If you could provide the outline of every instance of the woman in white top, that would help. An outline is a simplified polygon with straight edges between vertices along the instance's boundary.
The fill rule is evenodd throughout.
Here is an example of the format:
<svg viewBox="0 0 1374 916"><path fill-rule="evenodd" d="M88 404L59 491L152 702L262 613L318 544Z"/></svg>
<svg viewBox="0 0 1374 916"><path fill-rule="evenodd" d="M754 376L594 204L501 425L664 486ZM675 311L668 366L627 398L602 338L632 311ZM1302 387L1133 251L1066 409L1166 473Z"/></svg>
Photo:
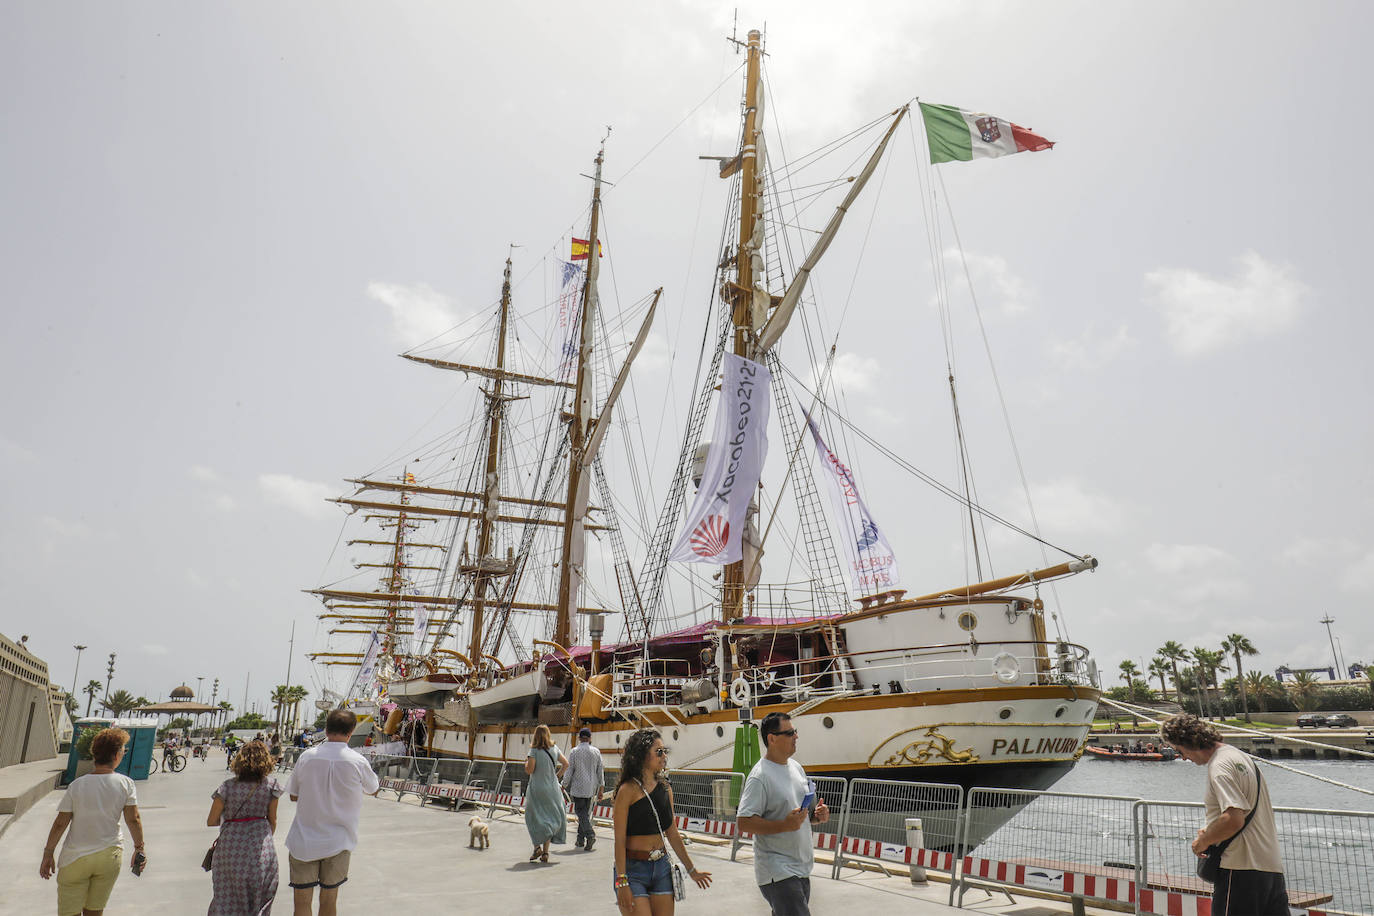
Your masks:
<svg viewBox="0 0 1374 916"><path fill-rule="evenodd" d="M140 873L146 862L143 833L133 779L116 771L130 736L123 729L107 728L97 734L90 745L95 764L92 772L73 781L62 798L45 846L39 874L45 880L57 873L59 916L98 916L103 912L122 865L122 834L119 822L121 814L128 826L135 848L134 868ZM54 860L57 844L70 824L71 829L58 860Z"/></svg>

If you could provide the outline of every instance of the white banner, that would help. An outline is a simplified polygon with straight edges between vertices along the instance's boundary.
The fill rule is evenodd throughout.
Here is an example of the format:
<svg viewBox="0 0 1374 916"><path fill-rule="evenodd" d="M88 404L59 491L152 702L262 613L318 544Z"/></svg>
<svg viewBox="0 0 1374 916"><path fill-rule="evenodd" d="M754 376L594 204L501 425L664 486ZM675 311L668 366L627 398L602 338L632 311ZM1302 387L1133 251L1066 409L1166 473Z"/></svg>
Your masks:
<svg viewBox="0 0 1374 916"><path fill-rule="evenodd" d="M377 663L381 642L380 634L374 631L367 650L363 658L349 700L364 697L371 699L373 692Z"/></svg>
<svg viewBox="0 0 1374 916"><path fill-rule="evenodd" d="M814 419L808 415L806 420L814 441L818 457L824 468L841 540L846 544L854 586L860 597L899 587L898 565L892 549L863 502L852 472L825 443Z"/></svg>
<svg viewBox="0 0 1374 916"><path fill-rule="evenodd" d="M684 562L698 562L724 565L742 560L742 536L753 491L758 485L767 448L767 426L771 396L769 371L761 364L727 353L724 357L724 369L714 433L695 500L687 516L685 528L668 559Z"/></svg>
<svg viewBox="0 0 1374 916"><path fill-rule="evenodd" d="M565 381L573 379L576 372L580 333L581 294L586 272L579 263L560 261L560 289L558 299L558 317L561 348L558 378Z"/></svg>

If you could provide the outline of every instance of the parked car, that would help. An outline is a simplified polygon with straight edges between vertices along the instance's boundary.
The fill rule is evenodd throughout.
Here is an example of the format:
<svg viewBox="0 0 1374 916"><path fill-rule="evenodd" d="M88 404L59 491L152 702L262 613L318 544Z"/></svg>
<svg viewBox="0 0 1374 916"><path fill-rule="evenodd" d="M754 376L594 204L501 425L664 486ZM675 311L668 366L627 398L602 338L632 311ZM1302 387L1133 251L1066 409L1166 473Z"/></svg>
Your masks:
<svg viewBox="0 0 1374 916"><path fill-rule="evenodd" d="M1301 715L1296 719L1296 724L1298 728L1307 727L1321 727L1327 724L1327 718L1323 715L1310 713Z"/></svg>
<svg viewBox="0 0 1374 916"><path fill-rule="evenodd" d="M1350 728L1357 727L1358 723L1354 717L1347 714L1334 714L1325 717L1324 726L1334 728Z"/></svg>

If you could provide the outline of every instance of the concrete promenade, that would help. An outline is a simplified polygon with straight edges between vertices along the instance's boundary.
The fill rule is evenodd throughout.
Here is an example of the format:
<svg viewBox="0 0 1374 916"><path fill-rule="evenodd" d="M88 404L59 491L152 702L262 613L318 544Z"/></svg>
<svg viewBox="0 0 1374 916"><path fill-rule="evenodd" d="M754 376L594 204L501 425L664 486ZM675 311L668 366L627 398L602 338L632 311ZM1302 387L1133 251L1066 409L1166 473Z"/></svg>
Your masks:
<svg viewBox="0 0 1374 916"><path fill-rule="evenodd" d="M420 804L411 796L398 803L385 789L378 799L365 799L358 848L354 854L350 879L340 892L341 914L385 913L423 916L464 912L501 916L531 914L617 913L610 894L612 851L609 827L599 828L600 840L592 854L573 847L574 827L570 824L568 845L553 848L549 865L527 863L530 845L520 816L499 813L492 823L489 851L468 850L468 814ZM211 896L211 879L198 866L216 831L205 826L212 791L227 775L222 754L214 751L207 764L193 759L180 774L158 774L137 785L151 863L139 878L124 870L105 913L111 916L154 914L189 916L206 912ZM1015 904L971 890L965 911L946 908L947 885L932 882L928 889L914 889L907 878L847 870L844 880L831 881L828 866L818 862L813 880L813 911L818 914L849 912L914 914L921 916L967 912L1033 916L1070 912L1067 904L1022 898ZM0 838L0 915L37 916L55 912L56 884L37 877L41 850L62 794L58 789L40 800ZM754 884L750 852L742 851L738 862L729 862L729 847L696 842L691 849L697 867L713 872L714 884L708 891L692 886L678 913L728 912L733 916L766 916L768 909ZM283 916L291 914L291 890L286 884L286 854L283 844L295 807L284 796L280 804L277 838L282 877L273 913Z"/></svg>

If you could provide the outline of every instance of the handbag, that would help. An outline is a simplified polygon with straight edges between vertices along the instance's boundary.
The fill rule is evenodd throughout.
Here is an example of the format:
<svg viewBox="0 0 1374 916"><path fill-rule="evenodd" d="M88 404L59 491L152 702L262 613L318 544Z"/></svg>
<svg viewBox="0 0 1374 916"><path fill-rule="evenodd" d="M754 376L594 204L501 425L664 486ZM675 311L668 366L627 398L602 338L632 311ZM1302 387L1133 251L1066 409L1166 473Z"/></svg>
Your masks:
<svg viewBox="0 0 1374 916"><path fill-rule="evenodd" d="M1257 811L1260 799L1261 775L1257 765L1256 774L1257 784L1255 805L1247 815L1241 829L1221 843L1210 845L1198 859L1196 865L1196 873L1199 878L1210 883L1215 883L1219 876L1222 856L1231 843L1244 831Z"/></svg>
<svg viewBox="0 0 1374 916"><path fill-rule="evenodd" d="M201 867L203 871L210 872L213 870L213 860L215 851L218 841L218 834L216 838L212 843L203 857ZM238 806L235 812L235 818L241 813L248 802L256 797L257 791L256 788L253 793ZM222 820L221 826L226 822ZM262 788L260 784L258 788Z"/></svg>
<svg viewBox="0 0 1374 916"><path fill-rule="evenodd" d="M668 859L673 891L673 897L675 901L683 901L686 896L686 876L680 863L672 854L661 823L658 818L657 809L654 803L640 781L636 779L635 781L650 803L650 807L664 843L664 854Z"/></svg>

